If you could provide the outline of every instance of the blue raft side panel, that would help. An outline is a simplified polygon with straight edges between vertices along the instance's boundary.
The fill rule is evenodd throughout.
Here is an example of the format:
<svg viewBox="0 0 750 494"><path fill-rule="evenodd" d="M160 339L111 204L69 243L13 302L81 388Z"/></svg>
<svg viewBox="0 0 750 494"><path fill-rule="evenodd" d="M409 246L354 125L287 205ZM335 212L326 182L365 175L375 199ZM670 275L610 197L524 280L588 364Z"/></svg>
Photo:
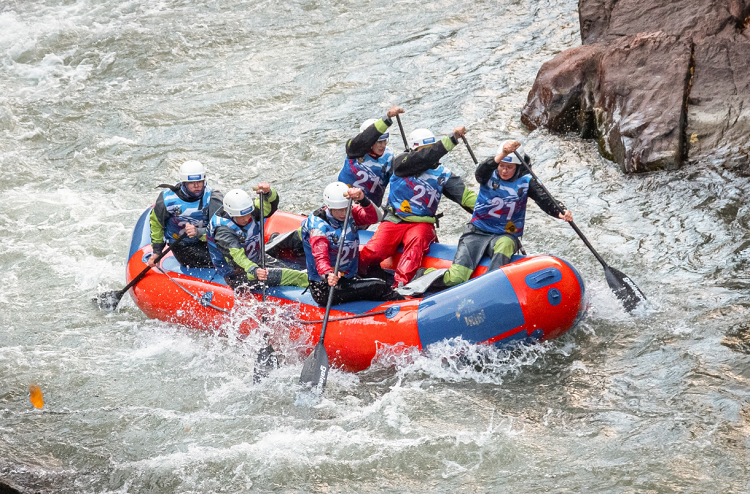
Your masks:
<svg viewBox="0 0 750 494"><path fill-rule="evenodd" d="M185 275L226 286L224 279L216 274L215 269L186 268L179 264L174 257L170 256L161 263L164 270ZM149 217L153 208L149 207L141 214L134 228L128 256L128 261L140 249L151 243ZM269 295L313 306L317 305L309 292L297 287L270 287L266 289ZM357 314L365 313L374 309L384 302L359 301L332 306L334 310ZM453 260L457 246L437 243L433 243L425 256L447 260ZM372 237L374 231L364 230L359 230L359 237L362 245L366 244ZM470 285L464 284L462 288L460 298L468 298L469 293L463 294ZM490 259L485 256L479 264L483 266L489 266ZM475 291L487 290L488 286L472 288L471 293ZM505 277L505 283L512 294L512 288ZM452 289L436 295L446 295L453 291ZM444 332L440 332L440 340L446 337ZM485 276L473 279L471 285ZM523 257L515 255L512 262ZM524 323L521 315L521 322L514 327ZM477 340L484 341L490 337ZM517 300L513 292L513 300ZM434 314L433 310L426 313ZM422 310L422 305L420 305L420 315ZM468 337L466 331L463 337ZM496 292L496 288L490 288Z"/></svg>
<svg viewBox="0 0 750 494"><path fill-rule="evenodd" d="M470 283L462 284L424 299L419 305L417 322L421 345L425 346L441 340L460 336L464 339L473 343L482 342L523 325L525 321L518 299L509 280L502 270L497 270L473 279ZM511 335L501 342L506 343L511 339L527 338L525 332L520 334Z"/></svg>
<svg viewBox="0 0 750 494"><path fill-rule="evenodd" d="M150 226L148 223L148 219L152 210L149 206L141 215L135 225L134 228L127 260L129 261L136 252L143 247L151 242L150 235Z"/></svg>

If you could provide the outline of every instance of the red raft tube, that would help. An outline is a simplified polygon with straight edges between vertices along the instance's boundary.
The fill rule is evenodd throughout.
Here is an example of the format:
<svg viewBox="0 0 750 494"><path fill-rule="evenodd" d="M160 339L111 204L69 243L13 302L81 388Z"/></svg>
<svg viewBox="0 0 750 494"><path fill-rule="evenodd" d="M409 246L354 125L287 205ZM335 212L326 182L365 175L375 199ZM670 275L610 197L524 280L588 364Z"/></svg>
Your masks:
<svg viewBox="0 0 750 494"><path fill-rule="evenodd" d="M576 269L565 261L551 256L515 256L510 264L486 274L488 259L477 268L468 282L440 292L402 301L380 302L361 301L332 306L324 344L333 366L354 372L368 368L378 350L385 347L421 349L432 343L458 337L470 342L502 345L518 341L534 341L557 338L572 327L583 312L584 284ZM198 329L220 330L223 325L233 320L233 309L237 300L232 290L213 269L188 269L180 265L170 253L162 259L159 270L151 270L130 292L137 306L149 317ZM297 287L269 287L266 292L269 304L277 310L290 310L299 322L289 329L288 338L309 343L311 352L320 337L324 308L315 303L309 292ZM142 271L151 252L149 218L151 207L143 213L135 226L128 256L126 276L128 282ZM265 232L269 237L275 232L283 233L298 229L305 217L278 211L266 220ZM435 243L424 258L423 267L448 268L455 254L455 246ZM371 238L373 231L359 231L362 246ZM254 320L240 325L240 332L252 331ZM382 264L386 268L394 266L398 259L399 253ZM238 298L251 297L260 300L261 295L259 291Z"/></svg>

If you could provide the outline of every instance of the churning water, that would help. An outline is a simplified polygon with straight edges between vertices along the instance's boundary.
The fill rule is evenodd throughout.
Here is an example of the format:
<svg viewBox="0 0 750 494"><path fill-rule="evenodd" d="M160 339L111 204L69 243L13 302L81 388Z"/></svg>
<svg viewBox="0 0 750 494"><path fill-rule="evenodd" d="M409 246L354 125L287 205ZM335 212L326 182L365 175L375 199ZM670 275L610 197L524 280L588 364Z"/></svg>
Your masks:
<svg viewBox="0 0 750 494"><path fill-rule="evenodd" d="M103 493L308 492L745 492L749 489L750 373L741 338L725 339L726 334L741 335L750 311L748 179L711 162L692 165L680 171L627 177L597 154L595 142L525 130L518 117L539 66L559 51L580 44L575 0L439 1L3 0L0 13L0 478L28 492ZM102 290L122 287L130 232L138 215L157 198L156 183L176 181L179 162L191 158L206 162L213 186L226 190L269 180L280 190L282 209L305 214L319 205L322 190L342 164L344 142L366 118L381 116L391 104L403 105L406 130L427 126L442 135L461 124L480 159L490 154L508 136L522 138L542 181L574 212L577 222L608 263L631 276L650 299L649 307L627 316L606 285L602 268L570 228L531 205L525 244L529 252L556 254L578 267L586 281L590 306L582 322L561 339L511 351L477 347L455 340L399 357L383 354L369 370L353 375L334 370L321 398L301 393L297 385L302 364L294 351L285 353L284 365L254 386L251 372L260 338L225 338L147 319L126 296L115 314L94 310L89 299ZM455 241L469 216L446 200L440 240ZM472 161L462 145L445 162L473 184ZM36 382L45 394L41 412L29 404L28 389ZM461 355L483 360L485 366L469 366ZM391 147L402 148L395 131Z"/></svg>

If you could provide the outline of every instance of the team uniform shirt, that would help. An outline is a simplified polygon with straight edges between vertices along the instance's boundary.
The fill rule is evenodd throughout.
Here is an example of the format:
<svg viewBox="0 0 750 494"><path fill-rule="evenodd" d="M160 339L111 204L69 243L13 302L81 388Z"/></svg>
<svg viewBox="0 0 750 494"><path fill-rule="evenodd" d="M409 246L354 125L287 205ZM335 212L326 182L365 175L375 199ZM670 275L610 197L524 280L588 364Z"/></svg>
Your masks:
<svg viewBox="0 0 750 494"><path fill-rule="evenodd" d="M362 132L346 142L346 157L343 167L338 176L338 180L352 187L360 188L366 197L378 207L381 206L385 191L392 175L393 151L387 146L382 156L376 158L370 154L372 146L385 134L387 138L388 127L392 124L391 118L386 115L368 127Z"/></svg>
<svg viewBox="0 0 750 494"><path fill-rule="evenodd" d="M353 205L349 221L345 229L343 222L335 219L325 207L319 209L309 216L302 226L301 231L306 260L308 277L310 281L323 281L325 276L332 271L335 265L339 247L339 241L344 234L344 242L338 271L346 278L353 278L357 275L359 258L359 243L358 226L371 224L377 221L377 212L371 202L366 198L357 205Z"/></svg>
<svg viewBox="0 0 750 494"><path fill-rule="evenodd" d="M563 212L555 200L547 195L530 174L524 174L525 168L517 164L516 172L510 180L503 180L499 175L494 157L490 157L478 166L475 173L475 177L480 184L480 189L471 222L475 227L487 233L506 234L519 238L523 235L528 198L533 199L546 214L557 218L559 213Z"/></svg>
<svg viewBox="0 0 750 494"><path fill-rule="evenodd" d="M445 186L451 176L451 171L442 165L438 165L436 168L427 170L417 176L402 177L394 176L391 181L391 188L388 200L389 205L396 216L407 221L413 218L424 217L434 217Z"/></svg>
<svg viewBox="0 0 750 494"><path fill-rule="evenodd" d="M456 146L456 139L451 136L447 136L431 146L401 154L394 159L394 169L388 199L389 210L385 220L397 223L401 221L427 223L434 223L438 204L443 196L459 204L468 212L472 213L477 194L466 187L461 177L452 172L438 161Z"/></svg>
<svg viewBox="0 0 750 494"><path fill-rule="evenodd" d="M391 179L392 171L393 152L390 148L386 148L384 154L376 159L368 154L363 157L357 158L349 158L345 159L344 166L338 175L338 180L352 187L360 188L369 200L379 207L382 203L386 188Z"/></svg>
<svg viewBox="0 0 750 494"><path fill-rule="evenodd" d="M198 230L198 237L194 238L187 237L182 241L185 245L201 241L209 220L209 204L211 203L212 189L206 185L203 194L198 198L190 198L181 188L180 184L171 188L165 189L159 196L150 217L152 245L163 245L165 241L170 244L180 237L185 231L185 226L189 223L195 225Z"/></svg>
<svg viewBox="0 0 750 494"><path fill-rule="evenodd" d="M531 175L524 175L510 181L505 181L500 178L496 170L489 180L481 185L471 221L476 227L486 232L495 233L506 233L520 238L523 234L529 187Z"/></svg>
<svg viewBox="0 0 750 494"><path fill-rule="evenodd" d="M213 264L221 276L226 277L238 268L247 269L247 263L241 260L238 264L233 255L232 249L242 249L246 258L253 266L257 266L260 250L260 223L253 220L243 227L236 224L230 216L223 211L213 216L209 225L207 236L208 248Z"/></svg>

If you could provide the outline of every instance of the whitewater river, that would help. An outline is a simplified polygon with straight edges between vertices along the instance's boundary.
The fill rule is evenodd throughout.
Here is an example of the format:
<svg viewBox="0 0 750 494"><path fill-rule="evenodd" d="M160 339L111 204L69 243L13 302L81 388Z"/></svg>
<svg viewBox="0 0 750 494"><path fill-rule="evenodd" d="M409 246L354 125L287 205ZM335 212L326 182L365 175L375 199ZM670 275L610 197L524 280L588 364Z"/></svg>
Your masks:
<svg viewBox="0 0 750 494"><path fill-rule="evenodd" d="M525 130L519 114L540 65L562 50L580 44L576 0L439 1L45 0L3 0L0 11L0 479L26 492L90 493L325 492L747 492L750 488L750 360L740 340L750 309L748 178L711 162L676 170L629 177L598 155L595 142ZM339 172L345 143L364 119L381 116L391 104L403 105L406 131L426 126L443 135L462 123L477 155L484 159L508 136L522 138L542 181L573 211L578 224L608 263L631 276L651 300L648 307L628 316L608 289L601 266L570 228L530 205L525 241L528 252L559 255L578 267L587 284L589 309L580 324L558 340L509 352L452 342L398 358L383 358L359 375L333 370L322 398L300 392L297 383L302 365L293 351L261 384L252 384L253 359L261 341L255 336L243 341L147 319L127 295L116 313L99 312L90 301L99 291L124 287L124 267L132 228L140 213L157 198L156 184L176 182L179 162L196 158L207 164L211 184L223 190L269 180L279 189L282 209L305 214L320 204L322 188ZM443 242L455 242L468 215L446 200L439 234ZM473 184L473 163L462 144L444 162ZM38 384L44 393L45 408L36 411L29 401L29 385ZM465 366L459 354L482 356L485 367ZM396 130L390 146L402 149Z"/></svg>

